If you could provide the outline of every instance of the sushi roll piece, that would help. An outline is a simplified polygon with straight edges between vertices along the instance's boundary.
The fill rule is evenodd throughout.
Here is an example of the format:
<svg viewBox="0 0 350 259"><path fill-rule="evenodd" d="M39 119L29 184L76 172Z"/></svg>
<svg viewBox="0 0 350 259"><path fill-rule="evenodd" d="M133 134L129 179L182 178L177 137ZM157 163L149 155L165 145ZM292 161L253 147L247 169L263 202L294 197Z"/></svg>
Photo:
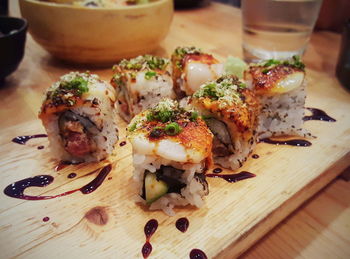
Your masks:
<svg viewBox="0 0 350 259"><path fill-rule="evenodd" d="M175 98L175 94L173 90L173 83L171 73L171 65L169 59L148 55L144 55L128 60L125 59L121 61L113 68L115 73L110 83L115 87L117 95L117 105L119 113L124 120L128 122L137 114L144 110L149 108L163 98Z"/></svg>
<svg viewBox="0 0 350 259"><path fill-rule="evenodd" d="M258 123L258 118L260 107L259 103L253 92L246 87L237 77L228 75L218 78L217 80L205 83L200 88L191 98L188 105L194 107L205 120L209 128L212 132L214 136L212 153L215 163L227 168L235 170L243 165L249 155L252 151L256 144L257 136L256 131Z"/></svg>
<svg viewBox="0 0 350 259"><path fill-rule="evenodd" d="M96 75L88 73L71 72L63 76L48 89L40 111L39 116L47 132L50 143L50 147L56 157L65 161L78 162L84 162L99 161L105 159L112 151L115 144L118 140L118 130L114 120L115 114L114 104L116 99L114 88L110 85L102 80Z"/></svg>
<svg viewBox="0 0 350 259"><path fill-rule="evenodd" d="M177 47L171 57L173 68L173 73L174 89L179 99L193 94L202 84L210 80L214 80L223 74L224 74L224 64L221 63L210 54L204 53L200 49L193 47Z"/></svg>
<svg viewBox="0 0 350 259"><path fill-rule="evenodd" d="M248 87L254 90L261 103L262 107L260 116L258 129L259 139L278 136L293 135L305 136L310 135L303 127L304 108L305 104L306 94L305 66L298 57L294 56L291 60L283 61L271 60L258 64L250 64L249 70L245 71L245 77Z"/></svg>
<svg viewBox="0 0 350 259"><path fill-rule="evenodd" d="M149 205L151 210L156 210L161 209L166 213L170 215L174 215L173 206L183 206L190 204L200 208L204 203L203 199L209 192L205 176L206 169L212 164L212 152L211 154L213 136L203 120L198 116L196 112L191 112L180 109L177 102L169 99L164 99L152 108L145 111L134 117L129 125L127 130L128 138L132 145L133 151L134 178L138 186L139 193L144 202Z"/></svg>

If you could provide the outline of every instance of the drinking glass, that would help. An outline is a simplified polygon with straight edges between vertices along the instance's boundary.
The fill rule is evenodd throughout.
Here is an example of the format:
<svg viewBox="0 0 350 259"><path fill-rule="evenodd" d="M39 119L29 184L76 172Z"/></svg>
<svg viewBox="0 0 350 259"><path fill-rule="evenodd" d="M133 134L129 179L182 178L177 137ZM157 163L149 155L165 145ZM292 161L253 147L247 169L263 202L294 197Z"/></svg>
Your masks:
<svg viewBox="0 0 350 259"><path fill-rule="evenodd" d="M307 46L321 7L322 0L242 0L243 43L242 45L244 58L248 62L255 62L261 60L272 59L287 59L295 55L302 56Z"/></svg>

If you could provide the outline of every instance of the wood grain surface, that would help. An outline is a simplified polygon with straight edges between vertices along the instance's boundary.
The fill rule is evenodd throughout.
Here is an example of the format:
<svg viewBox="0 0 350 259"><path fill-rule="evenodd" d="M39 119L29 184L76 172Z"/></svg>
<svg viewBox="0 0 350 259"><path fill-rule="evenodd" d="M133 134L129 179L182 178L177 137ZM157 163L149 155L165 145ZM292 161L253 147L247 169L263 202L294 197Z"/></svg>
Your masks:
<svg viewBox="0 0 350 259"><path fill-rule="evenodd" d="M260 241L241 256L241 259L272 258L339 258L341 259L350 258L350 183L340 179L336 179L309 201L298 209L295 213L293 213Z"/></svg>
<svg viewBox="0 0 350 259"><path fill-rule="evenodd" d="M307 106L321 108L338 120L334 123L310 121L304 125L318 138L312 140L313 146L305 148L259 144L255 152L261 158L248 160L242 169L255 173L258 177L233 184L217 179L209 179L210 191L205 207L199 210L189 207L178 209L176 217L169 217L160 212L151 212L133 201L135 192L131 179L132 173L130 145L118 146L110 160L113 164L113 171L99 189L88 195L77 193L56 199L43 201L23 201L0 194L0 240L1 258L81 258L141 258L141 249L145 239L143 232L144 225L151 217L158 220L159 228L151 240L153 247L151 258L187 258L192 248L199 248L206 252L209 258L232 258L242 253L295 209L329 182L350 164L350 118L348 112L350 105L350 96L339 84L333 74L337 51L333 46L339 43L339 36L331 33L315 33L305 59L307 65L308 89ZM43 91L61 75L72 70L89 70L107 80L113 75L110 69L95 69L66 64L52 58L28 36L25 57L20 67L8 80L7 84L0 91L2 98L0 113L1 124L0 135L0 188L4 189L9 184L17 180L40 174L48 174L55 177L54 183L44 188L31 188L26 193L52 195L81 187L94 178L95 174L88 174L103 164L90 164L67 167L57 172L53 169L58 163L49 153L47 139L31 140L26 147L12 143L11 139L18 135L43 133L44 129L36 118ZM169 34L155 54L168 56L177 45L196 45L222 59L229 54L241 56L240 13L238 9L218 4L201 9L177 12ZM187 233L180 233L175 227L175 220L180 217L186 217L191 221ZM77 173L77 177L70 179L66 176L72 172ZM11 12L18 12L17 6L13 4ZM120 141L126 140L121 129ZM37 150L37 145L44 145L45 149ZM43 217L50 217L49 221L44 222ZM125 124L121 123L120 128L125 128Z"/></svg>

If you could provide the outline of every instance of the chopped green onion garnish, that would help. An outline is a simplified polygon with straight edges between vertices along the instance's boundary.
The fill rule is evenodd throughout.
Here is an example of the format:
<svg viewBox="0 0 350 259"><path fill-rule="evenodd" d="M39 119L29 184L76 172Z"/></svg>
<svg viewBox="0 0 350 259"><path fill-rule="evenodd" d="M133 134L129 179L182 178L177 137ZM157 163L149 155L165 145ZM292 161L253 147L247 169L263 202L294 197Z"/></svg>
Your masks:
<svg viewBox="0 0 350 259"><path fill-rule="evenodd" d="M132 124L129 128L129 132L131 132L135 130L137 125L136 121L135 123Z"/></svg>
<svg viewBox="0 0 350 259"><path fill-rule="evenodd" d="M154 71L147 71L145 74L145 79L148 80L155 76L156 76L156 72Z"/></svg>
<svg viewBox="0 0 350 259"><path fill-rule="evenodd" d="M147 113L146 117L147 121L151 121L154 120L154 116L153 116L152 112L148 112L150 113Z"/></svg>
<svg viewBox="0 0 350 259"><path fill-rule="evenodd" d="M264 74L267 74L270 70L271 69L266 69L268 68L262 70L263 75Z"/></svg>
<svg viewBox="0 0 350 259"><path fill-rule="evenodd" d="M60 84L60 88L68 90L76 90L76 92L78 95L82 95L84 93L89 91L88 85L88 81L79 76L68 82L63 82Z"/></svg>
<svg viewBox="0 0 350 259"><path fill-rule="evenodd" d="M190 120L193 121L195 121L198 117L198 113L196 111L192 111L194 112L191 112Z"/></svg>
<svg viewBox="0 0 350 259"><path fill-rule="evenodd" d="M164 111L159 111L154 117L158 120L164 123L168 121L172 118L173 114L173 112L169 110L162 110Z"/></svg>
<svg viewBox="0 0 350 259"><path fill-rule="evenodd" d="M165 131L167 135L173 136L179 134L181 131L182 130L178 123L174 122L171 123L165 126Z"/></svg>
<svg viewBox="0 0 350 259"><path fill-rule="evenodd" d="M269 66L281 64L281 62L277 60L271 59L267 61L263 66L265 67L269 67Z"/></svg>
<svg viewBox="0 0 350 259"><path fill-rule="evenodd" d="M292 66L299 69L304 70L305 66L300 59L300 57L298 56L294 56L293 55L292 60L286 60L282 62L282 61L271 59L262 64L262 65L267 68L261 72L265 74L268 73L269 69L270 68L276 65L280 65L282 64L288 66Z"/></svg>
<svg viewBox="0 0 350 259"><path fill-rule="evenodd" d="M244 83L239 83L238 87L241 88L246 88L246 84Z"/></svg>
<svg viewBox="0 0 350 259"><path fill-rule="evenodd" d="M306 69L305 68L305 64L301 61L299 56L294 56L292 57L294 62L294 63L293 65L298 68L302 70Z"/></svg>

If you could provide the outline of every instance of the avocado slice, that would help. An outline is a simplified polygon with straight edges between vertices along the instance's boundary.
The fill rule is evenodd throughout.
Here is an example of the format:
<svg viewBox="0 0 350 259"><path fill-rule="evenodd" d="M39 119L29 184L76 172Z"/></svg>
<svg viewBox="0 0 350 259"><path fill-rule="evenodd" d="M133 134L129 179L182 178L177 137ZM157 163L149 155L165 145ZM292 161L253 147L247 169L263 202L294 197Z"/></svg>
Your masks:
<svg viewBox="0 0 350 259"><path fill-rule="evenodd" d="M144 182L145 192L145 198L148 205L155 201L168 192L169 187L168 186L164 181L160 180L158 180L156 175L157 174L148 172L145 176Z"/></svg>

